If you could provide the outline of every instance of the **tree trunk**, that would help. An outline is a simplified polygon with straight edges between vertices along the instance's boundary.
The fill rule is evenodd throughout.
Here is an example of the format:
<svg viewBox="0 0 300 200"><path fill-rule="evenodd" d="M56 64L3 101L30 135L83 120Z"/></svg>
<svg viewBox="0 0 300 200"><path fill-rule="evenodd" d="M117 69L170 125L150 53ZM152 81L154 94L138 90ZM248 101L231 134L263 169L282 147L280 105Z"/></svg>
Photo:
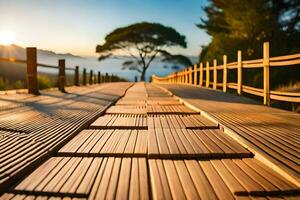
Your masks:
<svg viewBox="0 0 300 200"><path fill-rule="evenodd" d="M145 81L145 79L146 67L143 67L143 69L141 73L140 81Z"/></svg>

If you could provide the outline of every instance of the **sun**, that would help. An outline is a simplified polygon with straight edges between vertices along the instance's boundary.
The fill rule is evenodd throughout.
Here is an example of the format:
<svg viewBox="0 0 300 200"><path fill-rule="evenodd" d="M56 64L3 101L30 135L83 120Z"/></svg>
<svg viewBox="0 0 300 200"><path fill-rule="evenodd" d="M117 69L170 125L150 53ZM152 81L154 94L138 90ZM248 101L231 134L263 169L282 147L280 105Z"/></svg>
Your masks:
<svg viewBox="0 0 300 200"><path fill-rule="evenodd" d="M4 45L7 46L13 44L15 41L15 33L11 31L0 31L0 45Z"/></svg>

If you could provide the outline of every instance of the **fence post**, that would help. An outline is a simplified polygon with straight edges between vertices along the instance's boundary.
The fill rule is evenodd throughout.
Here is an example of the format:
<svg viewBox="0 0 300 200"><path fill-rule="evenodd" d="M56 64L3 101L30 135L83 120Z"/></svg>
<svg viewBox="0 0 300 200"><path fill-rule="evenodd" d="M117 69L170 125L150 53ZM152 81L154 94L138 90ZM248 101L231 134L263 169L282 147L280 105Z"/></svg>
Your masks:
<svg viewBox="0 0 300 200"><path fill-rule="evenodd" d="M225 54L223 57L223 92L226 92L227 90L227 57Z"/></svg>
<svg viewBox="0 0 300 200"><path fill-rule="evenodd" d="M217 87L217 61L215 58L213 61L213 66L214 64L213 69L213 89L215 89L216 91Z"/></svg>
<svg viewBox="0 0 300 200"><path fill-rule="evenodd" d="M188 84L193 84L192 79L192 67L189 67L188 70L188 76L189 76L188 80Z"/></svg>
<svg viewBox="0 0 300 200"><path fill-rule="evenodd" d="M65 59L59 59L59 64L58 62L59 68L59 72L58 83L58 87L61 92L65 92L65 87L64 89L65 83Z"/></svg>
<svg viewBox="0 0 300 200"><path fill-rule="evenodd" d="M34 47L29 47L27 48L26 48L27 66L27 81L28 93L31 94L38 95L39 93L37 75L37 49Z"/></svg>
<svg viewBox="0 0 300 200"><path fill-rule="evenodd" d="M105 76L105 82L108 82L108 73L106 73Z"/></svg>
<svg viewBox="0 0 300 200"><path fill-rule="evenodd" d="M182 74L182 70L178 73L180 73L179 82L180 83L182 83L183 79Z"/></svg>
<svg viewBox="0 0 300 200"><path fill-rule="evenodd" d="M75 86L79 86L79 66L76 66L75 69L75 73L74 82Z"/></svg>
<svg viewBox="0 0 300 200"><path fill-rule="evenodd" d="M209 62L206 62L206 87L209 88L209 83L210 79L209 75L210 77L209 66Z"/></svg>
<svg viewBox="0 0 300 200"><path fill-rule="evenodd" d="M188 69L186 68L184 72L185 76L185 82L183 82L187 84L188 82Z"/></svg>
<svg viewBox="0 0 300 200"><path fill-rule="evenodd" d="M97 77L96 72L93 77L94 77L93 82L95 84L97 84Z"/></svg>
<svg viewBox="0 0 300 200"><path fill-rule="evenodd" d="M86 68L84 68L83 71L83 85L86 85Z"/></svg>
<svg viewBox="0 0 300 200"><path fill-rule="evenodd" d="M90 70L89 84L92 85L93 83L93 70Z"/></svg>
<svg viewBox="0 0 300 200"><path fill-rule="evenodd" d="M264 77L263 75L264 81L264 105L270 106L270 76L269 59L269 42L264 42L263 47L263 61Z"/></svg>
<svg viewBox="0 0 300 200"><path fill-rule="evenodd" d="M98 79L98 84L102 83L101 82L100 78L101 80L101 72L98 72L98 77L97 81Z"/></svg>
<svg viewBox="0 0 300 200"><path fill-rule="evenodd" d="M197 85L197 81L198 83L197 78L197 72L198 74L197 69L197 64L195 64L194 67L194 85Z"/></svg>
<svg viewBox="0 0 300 200"><path fill-rule="evenodd" d="M237 69L237 92L240 96L242 92L242 53L240 49L238 52L238 56L237 54L238 58Z"/></svg>
<svg viewBox="0 0 300 200"><path fill-rule="evenodd" d="M200 66L200 75L199 80L200 78L199 83L199 84L202 88L203 84L203 64L201 61Z"/></svg>

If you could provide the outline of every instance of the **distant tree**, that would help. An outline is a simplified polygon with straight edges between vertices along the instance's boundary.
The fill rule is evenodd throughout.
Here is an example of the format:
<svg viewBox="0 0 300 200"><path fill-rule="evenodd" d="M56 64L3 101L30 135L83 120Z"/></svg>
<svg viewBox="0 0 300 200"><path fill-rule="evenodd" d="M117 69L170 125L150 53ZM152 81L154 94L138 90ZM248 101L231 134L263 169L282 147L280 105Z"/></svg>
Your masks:
<svg viewBox="0 0 300 200"><path fill-rule="evenodd" d="M200 23L196 25L207 32L213 38L207 46L203 46L199 58L202 61L211 60L215 58L221 61L223 55L226 54L229 61L236 60L237 50L242 50L243 54L243 59L250 59L261 58L262 54L262 43L269 40L271 47L271 56L281 55L295 53L300 51L300 0L249 0L245 1L235 0L210 0L208 5L204 9L208 18L202 18ZM300 73L296 73L292 70L281 70L281 74L276 72L272 72L272 77L271 81L278 83L282 73L286 73L287 77L300 80ZM245 79L249 78L248 82L252 83L256 80L260 80L261 72L254 70ZM263 83L256 82L258 86Z"/></svg>
<svg viewBox="0 0 300 200"><path fill-rule="evenodd" d="M187 66L192 64L190 60L186 57L182 55L173 55L166 50L172 47L179 47L186 48L187 46L184 36L178 33L175 29L156 23L143 22L134 24L124 27L118 28L110 33L105 37L105 42L101 45L97 45L96 52L100 54L99 61L103 60L114 55L124 55L129 56L133 59L127 60L123 63L123 69L126 69L138 71L141 75L140 79L143 81L145 80L145 74L151 63L157 57L161 58L161 61L175 64L179 64Z"/></svg>

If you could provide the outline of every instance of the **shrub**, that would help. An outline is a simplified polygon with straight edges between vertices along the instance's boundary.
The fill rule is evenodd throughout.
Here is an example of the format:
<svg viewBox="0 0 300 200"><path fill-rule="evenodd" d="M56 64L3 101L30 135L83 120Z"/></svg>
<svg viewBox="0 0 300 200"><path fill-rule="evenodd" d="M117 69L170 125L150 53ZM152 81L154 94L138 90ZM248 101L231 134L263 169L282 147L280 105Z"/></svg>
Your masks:
<svg viewBox="0 0 300 200"><path fill-rule="evenodd" d="M38 83L39 89L44 89L53 87L53 83L49 78L49 77L43 75L39 75L38 78Z"/></svg>
<svg viewBox="0 0 300 200"><path fill-rule="evenodd" d="M24 88L24 86L23 81L19 80L17 80L14 85L15 90L16 89L20 89Z"/></svg>
<svg viewBox="0 0 300 200"><path fill-rule="evenodd" d="M8 87L8 82L5 78L1 77L0 78L0 90L6 90Z"/></svg>

